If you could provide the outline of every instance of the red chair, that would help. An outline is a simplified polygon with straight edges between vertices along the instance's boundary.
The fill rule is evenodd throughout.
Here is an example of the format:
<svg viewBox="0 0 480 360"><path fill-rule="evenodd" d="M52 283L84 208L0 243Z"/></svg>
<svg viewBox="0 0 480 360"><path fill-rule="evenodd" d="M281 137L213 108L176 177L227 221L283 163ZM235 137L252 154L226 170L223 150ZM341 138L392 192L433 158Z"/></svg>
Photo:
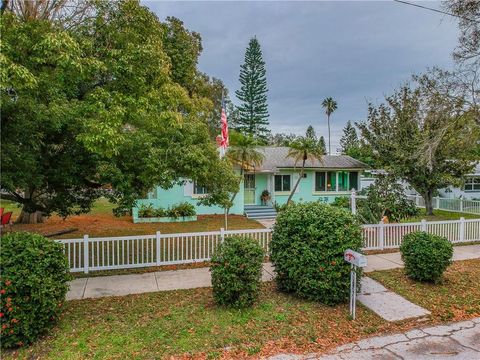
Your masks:
<svg viewBox="0 0 480 360"><path fill-rule="evenodd" d="M7 212L1 216L1 220L0 229L2 229L8 225L10 228L11 231L12 220L11 222L12 212Z"/></svg>

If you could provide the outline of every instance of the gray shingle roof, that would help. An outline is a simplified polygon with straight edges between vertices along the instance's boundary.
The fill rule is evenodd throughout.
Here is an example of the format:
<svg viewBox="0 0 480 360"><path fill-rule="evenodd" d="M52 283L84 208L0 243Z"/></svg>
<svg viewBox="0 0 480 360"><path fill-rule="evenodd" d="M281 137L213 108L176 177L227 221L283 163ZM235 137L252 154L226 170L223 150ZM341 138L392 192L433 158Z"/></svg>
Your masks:
<svg viewBox="0 0 480 360"><path fill-rule="evenodd" d="M279 169L286 168L300 167L301 163L295 164L295 160L287 156L289 151L289 147L262 147L258 149L266 156L261 167L254 170L259 171L278 171ZM346 155L325 155L321 162L317 160L312 161L308 160L305 167L308 168L343 169L366 169L370 167L364 163Z"/></svg>

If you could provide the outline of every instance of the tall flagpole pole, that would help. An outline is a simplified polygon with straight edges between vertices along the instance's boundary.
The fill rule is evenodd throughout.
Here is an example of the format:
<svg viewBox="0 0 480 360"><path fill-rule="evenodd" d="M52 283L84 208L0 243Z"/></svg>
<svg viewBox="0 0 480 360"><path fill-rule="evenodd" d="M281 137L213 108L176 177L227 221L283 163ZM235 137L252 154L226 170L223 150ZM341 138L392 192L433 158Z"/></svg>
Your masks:
<svg viewBox="0 0 480 360"><path fill-rule="evenodd" d="M224 207L224 224L225 230L228 230L228 218L227 207ZM222 89L221 108L221 112L226 111L226 109L224 109L224 92ZM226 154L226 150L224 146L221 146L221 155L223 158ZM221 127L222 139L223 137L223 123L221 123Z"/></svg>

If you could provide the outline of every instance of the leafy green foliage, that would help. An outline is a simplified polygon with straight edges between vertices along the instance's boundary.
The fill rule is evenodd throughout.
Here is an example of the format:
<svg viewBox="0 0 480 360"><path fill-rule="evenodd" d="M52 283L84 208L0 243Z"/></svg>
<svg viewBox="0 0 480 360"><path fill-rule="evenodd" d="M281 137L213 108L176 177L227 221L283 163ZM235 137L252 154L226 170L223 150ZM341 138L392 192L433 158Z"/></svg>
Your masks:
<svg viewBox="0 0 480 360"><path fill-rule="evenodd" d="M336 101L331 97L327 97L329 98L325 98L322 102L322 106L325 110L326 116L327 114L328 134L328 153L330 156L331 152L331 141L330 122L330 118L332 113L337 110L338 105Z"/></svg>
<svg viewBox="0 0 480 360"><path fill-rule="evenodd" d="M252 38L249 43L245 55L245 62L241 67L239 80L241 85L240 89L236 91L237 98L242 102L238 108L239 114L238 124L236 129L244 134L248 134L263 142L267 141L270 132L268 128L268 123L267 90L266 71L261 49L260 44L256 38Z"/></svg>
<svg viewBox="0 0 480 360"><path fill-rule="evenodd" d="M349 120L343 130L343 134L340 140L341 150L342 154L347 154L350 149L354 148L359 146L359 141L357 133L355 128Z"/></svg>
<svg viewBox="0 0 480 360"><path fill-rule="evenodd" d="M351 207L349 198L344 196L338 196L340 197L336 197L334 201L331 205L334 206L347 209L350 209Z"/></svg>
<svg viewBox="0 0 480 360"><path fill-rule="evenodd" d="M63 246L45 238L41 235L23 232L13 232L2 236L1 241L2 250L0 255L1 263L1 282L0 319L1 329L2 347L8 348L30 344L47 331L56 321L61 311L69 287L68 282L70 280L69 267L67 260L63 253Z"/></svg>
<svg viewBox="0 0 480 360"><path fill-rule="evenodd" d="M213 295L215 302L219 305L230 306L238 308L242 308L252 306L256 300L259 294L264 252L258 242L251 238L245 238L237 236L228 237L220 244L212 257L212 264L210 268L212 276Z"/></svg>
<svg viewBox="0 0 480 360"><path fill-rule="evenodd" d="M144 205L146 204L141 205L138 210L139 217L169 217L174 218L194 216L196 215L196 211L194 205L186 202L184 202L177 204L173 205L167 209L159 208L154 208L152 204Z"/></svg>
<svg viewBox="0 0 480 360"><path fill-rule="evenodd" d="M306 135L297 137L294 141L290 143L289 148L290 148L287 156L293 158L295 161L295 165L300 161L302 165L299 176L287 200L287 204L290 202L303 176L307 160L313 161L317 160L322 161L323 155L325 155L324 150L321 143L317 137L314 130L312 126L309 126L306 131Z"/></svg>
<svg viewBox="0 0 480 360"><path fill-rule="evenodd" d="M474 165L471 160L472 144L476 144L479 138L479 130L463 100L451 101L449 95L430 91L433 79L429 81L417 83L413 86L407 84L386 99L385 103L378 106L370 104L369 109L368 122L359 124L363 137L372 148L379 166L383 167L388 173L397 178L407 181L425 200L428 215L433 214L432 198L437 190L452 185L460 185L462 176L472 171Z"/></svg>
<svg viewBox="0 0 480 360"><path fill-rule="evenodd" d="M414 202L407 199L403 187L393 178L388 176L379 175L376 179L374 183L360 193L366 195L367 199L357 199L357 214L364 224L378 223L386 215L390 221L398 222L403 219L419 215L419 211Z"/></svg>
<svg viewBox="0 0 480 360"><path fill-rule="evenodd" d="M344 251L349 248L356 251L360 250L362 244L361 229L354 216L346 210L318 202L291 204L279 214L273 232L271 244L271 260L275 266L277 286L283 291L294 293L301 297L332 305L346 301L349 295L350 277L350 266L343 259Z"/></svg>
<svg viewBox="0 0 480 360"><path fill-rule="evenodd" d="M402 258L405 264L405 273L412 279L420 281L438 283L442 278L443 273L452 262L453 250L453 245L446 238L420 231L408 234L403 237L403 241L400 247Z"/></svg>
<svg viewBox="0 0 480 360"><path fill-rule="evenodd" d="M41 20L22 21L9 12L1 16L2 47L1 98L2 124L1 141L2 163L2 187L9 193L4 197L22 204L28 213L39 212L46 216L56 211L63 216L89 211L103 184L110 184L114 191L109 195L120 211L128 210L154 186L168 188L185 178L197 180L209 188L209 195L201 200L206 204L223 204L228 202L229 194L237 189L237 182L229 162L219 159L215 144L211 140L207 125L213 106L211 98L199 90L204 80L195 69L201 47L200 36L185 29L179 20L172 18L161 24L154 14L136 2L124 0L116 2L92 2L92 17L68 31L54 23Z"/></svg>

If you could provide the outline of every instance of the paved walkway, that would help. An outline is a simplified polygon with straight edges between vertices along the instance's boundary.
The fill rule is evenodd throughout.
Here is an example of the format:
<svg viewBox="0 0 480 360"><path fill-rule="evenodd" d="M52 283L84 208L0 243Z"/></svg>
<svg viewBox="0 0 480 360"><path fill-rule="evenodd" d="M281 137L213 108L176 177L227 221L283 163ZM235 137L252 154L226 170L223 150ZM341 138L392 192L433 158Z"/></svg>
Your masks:
<svg viewBox="0 0 480 360"><path fill-rule="evenodd" d="M411 330L405 333L369 338L341 346L330 353L325 355L310 354L304 355L281 354L269 358L269 360L355 360L366 359L399 360L438 360L442 359L457 360L480 360L480 317L472 320L425 328Z"/></svg>
<svg viewBox="0 0 480 360"><path fill-rule="evenodd" d="M197 269L192 269L172 271L163 271L140 274L109 276L82 278L74 280L70 283L71 288L67 295L67 300L90 298L109 296L121 296L131 294L193 288L207 287L211 286L210 272L208 268L199 268ZM399 252L390 254L368 255L368 265L365 270L367 272L377 270L381 270L397 268L403 266ZM480 245L473 245L469 246L456 246L454 252L454 260L462 260L467 259L480 258ZM264 265L263 281L268 281L272 279L273 275L273 268L269 262Z"/></svg>
<svg viewBox="0 0 480 360"><path fill-rule="evenodd" d="M409 301L398 294L387 289L380 283L368 277L363 277L362 282L361 291L357 298L359 302L374 312L387 321L400 321L415 318L421 318L430 315L430 311L427 310Z"/></svg>

